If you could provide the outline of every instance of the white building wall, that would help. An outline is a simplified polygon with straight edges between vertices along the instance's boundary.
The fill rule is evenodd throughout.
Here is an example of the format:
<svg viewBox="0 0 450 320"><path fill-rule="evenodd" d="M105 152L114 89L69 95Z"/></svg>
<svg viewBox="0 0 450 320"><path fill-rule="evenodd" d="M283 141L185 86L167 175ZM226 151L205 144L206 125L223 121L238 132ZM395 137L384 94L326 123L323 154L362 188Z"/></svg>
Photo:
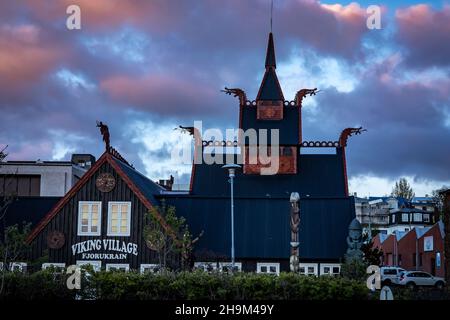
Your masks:
<svg viewBox="0 0 450 320"><path fill-rule="evenodd" d="M33 164L17 164L3 163L0 169L0 174L35 175L41 175L40 188L40 196L64 196L72 186L73 180L73 167L71 163L65 164L41 164L37 163Z"/></svg>

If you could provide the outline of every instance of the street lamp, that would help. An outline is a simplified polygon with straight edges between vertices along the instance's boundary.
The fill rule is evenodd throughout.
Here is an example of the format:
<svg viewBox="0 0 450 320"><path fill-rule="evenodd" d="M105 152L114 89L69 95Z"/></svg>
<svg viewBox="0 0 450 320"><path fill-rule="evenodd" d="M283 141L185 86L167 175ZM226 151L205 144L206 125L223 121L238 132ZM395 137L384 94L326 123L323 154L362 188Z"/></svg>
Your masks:
<svg viewBox="0 0 450 320"><path fill-rule="evenodd" d="M234 179L236 171L236 170L241 168L241 166L236 164L228 164L223 166L222 167L222 168L228 170L229 178L229 182L231 186L231 255L232 271L234 271L235 265L235 257L234 236Z"/></svg>

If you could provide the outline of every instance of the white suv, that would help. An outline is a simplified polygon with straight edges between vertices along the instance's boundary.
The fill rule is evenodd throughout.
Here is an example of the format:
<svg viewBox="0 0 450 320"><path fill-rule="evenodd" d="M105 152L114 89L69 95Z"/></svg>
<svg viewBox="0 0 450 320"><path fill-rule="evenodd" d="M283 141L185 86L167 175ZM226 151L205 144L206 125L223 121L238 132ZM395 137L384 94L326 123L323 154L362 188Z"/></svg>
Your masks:
<svg viewBox="0 0 450 320"><path fill-rule="evenodd" d="M382 267L380 268L381 278L381 282L382 286L388 286L394 284L399 284L400 279L400 275L401 273L406 271L405 269L398 267Z"/></svg>
<svg viewBox="0 0 450 320"><path fill-rule="evenodd" d="M439 277L435 277L428 273L420 271L409 271L401 274L399 284L407 287L414 290L418 286L433 286L441 290L445 285L445 280Z"/></svg>

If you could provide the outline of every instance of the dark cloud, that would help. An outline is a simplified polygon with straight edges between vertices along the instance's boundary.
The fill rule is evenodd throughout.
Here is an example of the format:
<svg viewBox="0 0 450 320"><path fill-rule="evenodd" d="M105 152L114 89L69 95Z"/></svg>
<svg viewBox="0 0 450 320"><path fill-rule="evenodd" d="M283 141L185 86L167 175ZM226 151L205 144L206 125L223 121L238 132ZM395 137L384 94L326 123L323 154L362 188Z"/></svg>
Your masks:
<svg viewBox="0 0 450 320"><path fill-rule="evenodd" d="M394 177L405 175L411 175L424 180L428 179L445 182L450 180L450 173L447 162L442 160L450 158L450 147L448 140L450 129L445 113L450 110L450 102L448 95L442 94L442 89L450 90L450 83L438 79L431 84L423 85L419 79L404 83L399 83L397 79L388 77L382 63L379 67L363 76L360 83L351 93L341 93L334 90L328 90L322 94L317 96L318 110L312 120L307 117L304 130L322 137L326 135L337 138L341 130L346 127L362 126L369 131L362 135L351 137L349 141L348 154L349 171L351 175L365 174L370 173L383 176Z"/></svg>
<svg viewBox="0 0 450 320"><path fill-rule="evenodd" d="M151 152L131 135L130 128L136 121L156 123L192 125L192 120L203 120L205 127L228 127L237 125L238 109L237 100L218 91L225 86L240 87L246 90L250 99L254 98L262 76L269 21L269 5L267 1L254 0L250 1L232 0L219 3L215 0L193 1L156 1L83 0L40 1L25 0L20 2L9 1L0 3L0 105L3 123L0 129L1 144L8 143L11 158L18 159L50 158L56 149L101 154L103 146L94 120L106 121L111 129L113 144L141 171L145 168L143 153L161 161L167 154L166 146ZM363 125L369 129L368 133L351 139L348 153L350 174L374 173L378 175L395 176L402 174L419 175L427 179L450 180L444 162L450 155L445 140L449 133L448 122L450 82L442 79L423 79L407 82L398 80L398 74L409 72L412 66L448 66L449 53L441 39L448 39L448 6L439 12L423 7L408 8L397 13L398 33L393 36L408 54L405 65L391 65L388 60L371 69L363 40L369 38L386 47L394 47L393 40L370 32L366 27L366 10L355 3L347 6L321 4L312 0L276 2L274 21L275 41L278 65L289 62L295 49L308 50L318 59L326 57L365 69L352 75L360 82L353 91L346 93L338 92L331 87L315 98L319 106L314 113L305 112L305 136L312 139L329 139L338 136L343 127ZM65 8L71 4L79 4L82 10L82 31L68 31L65 27ZM314 73L315 61L309 61L306 67L310 74Z"/></svg>

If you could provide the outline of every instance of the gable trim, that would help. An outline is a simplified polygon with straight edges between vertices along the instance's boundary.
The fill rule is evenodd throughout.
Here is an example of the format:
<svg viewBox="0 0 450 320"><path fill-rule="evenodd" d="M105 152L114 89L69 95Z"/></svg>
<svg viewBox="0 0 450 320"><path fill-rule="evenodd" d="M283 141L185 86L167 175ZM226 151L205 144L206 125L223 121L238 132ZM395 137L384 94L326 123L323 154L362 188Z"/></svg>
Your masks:
<svg viewBox="0 0 450 320"><path fill-rule="evenodd" d="M154 207L146 197L142 193L132 181L112 158L112 157L109 153L105 152L99 159L82 177L69 191L50 211L38 224L32 231L27 238L26 243L30 244L37 236L63 208L76 194L98 170L106 162L110 164L117 173L124 181L127 185L148 210L152 209ZM157 211L156 217L163 227L178 244L176 237L173 231L166 223L161 215Z"/></svg>

